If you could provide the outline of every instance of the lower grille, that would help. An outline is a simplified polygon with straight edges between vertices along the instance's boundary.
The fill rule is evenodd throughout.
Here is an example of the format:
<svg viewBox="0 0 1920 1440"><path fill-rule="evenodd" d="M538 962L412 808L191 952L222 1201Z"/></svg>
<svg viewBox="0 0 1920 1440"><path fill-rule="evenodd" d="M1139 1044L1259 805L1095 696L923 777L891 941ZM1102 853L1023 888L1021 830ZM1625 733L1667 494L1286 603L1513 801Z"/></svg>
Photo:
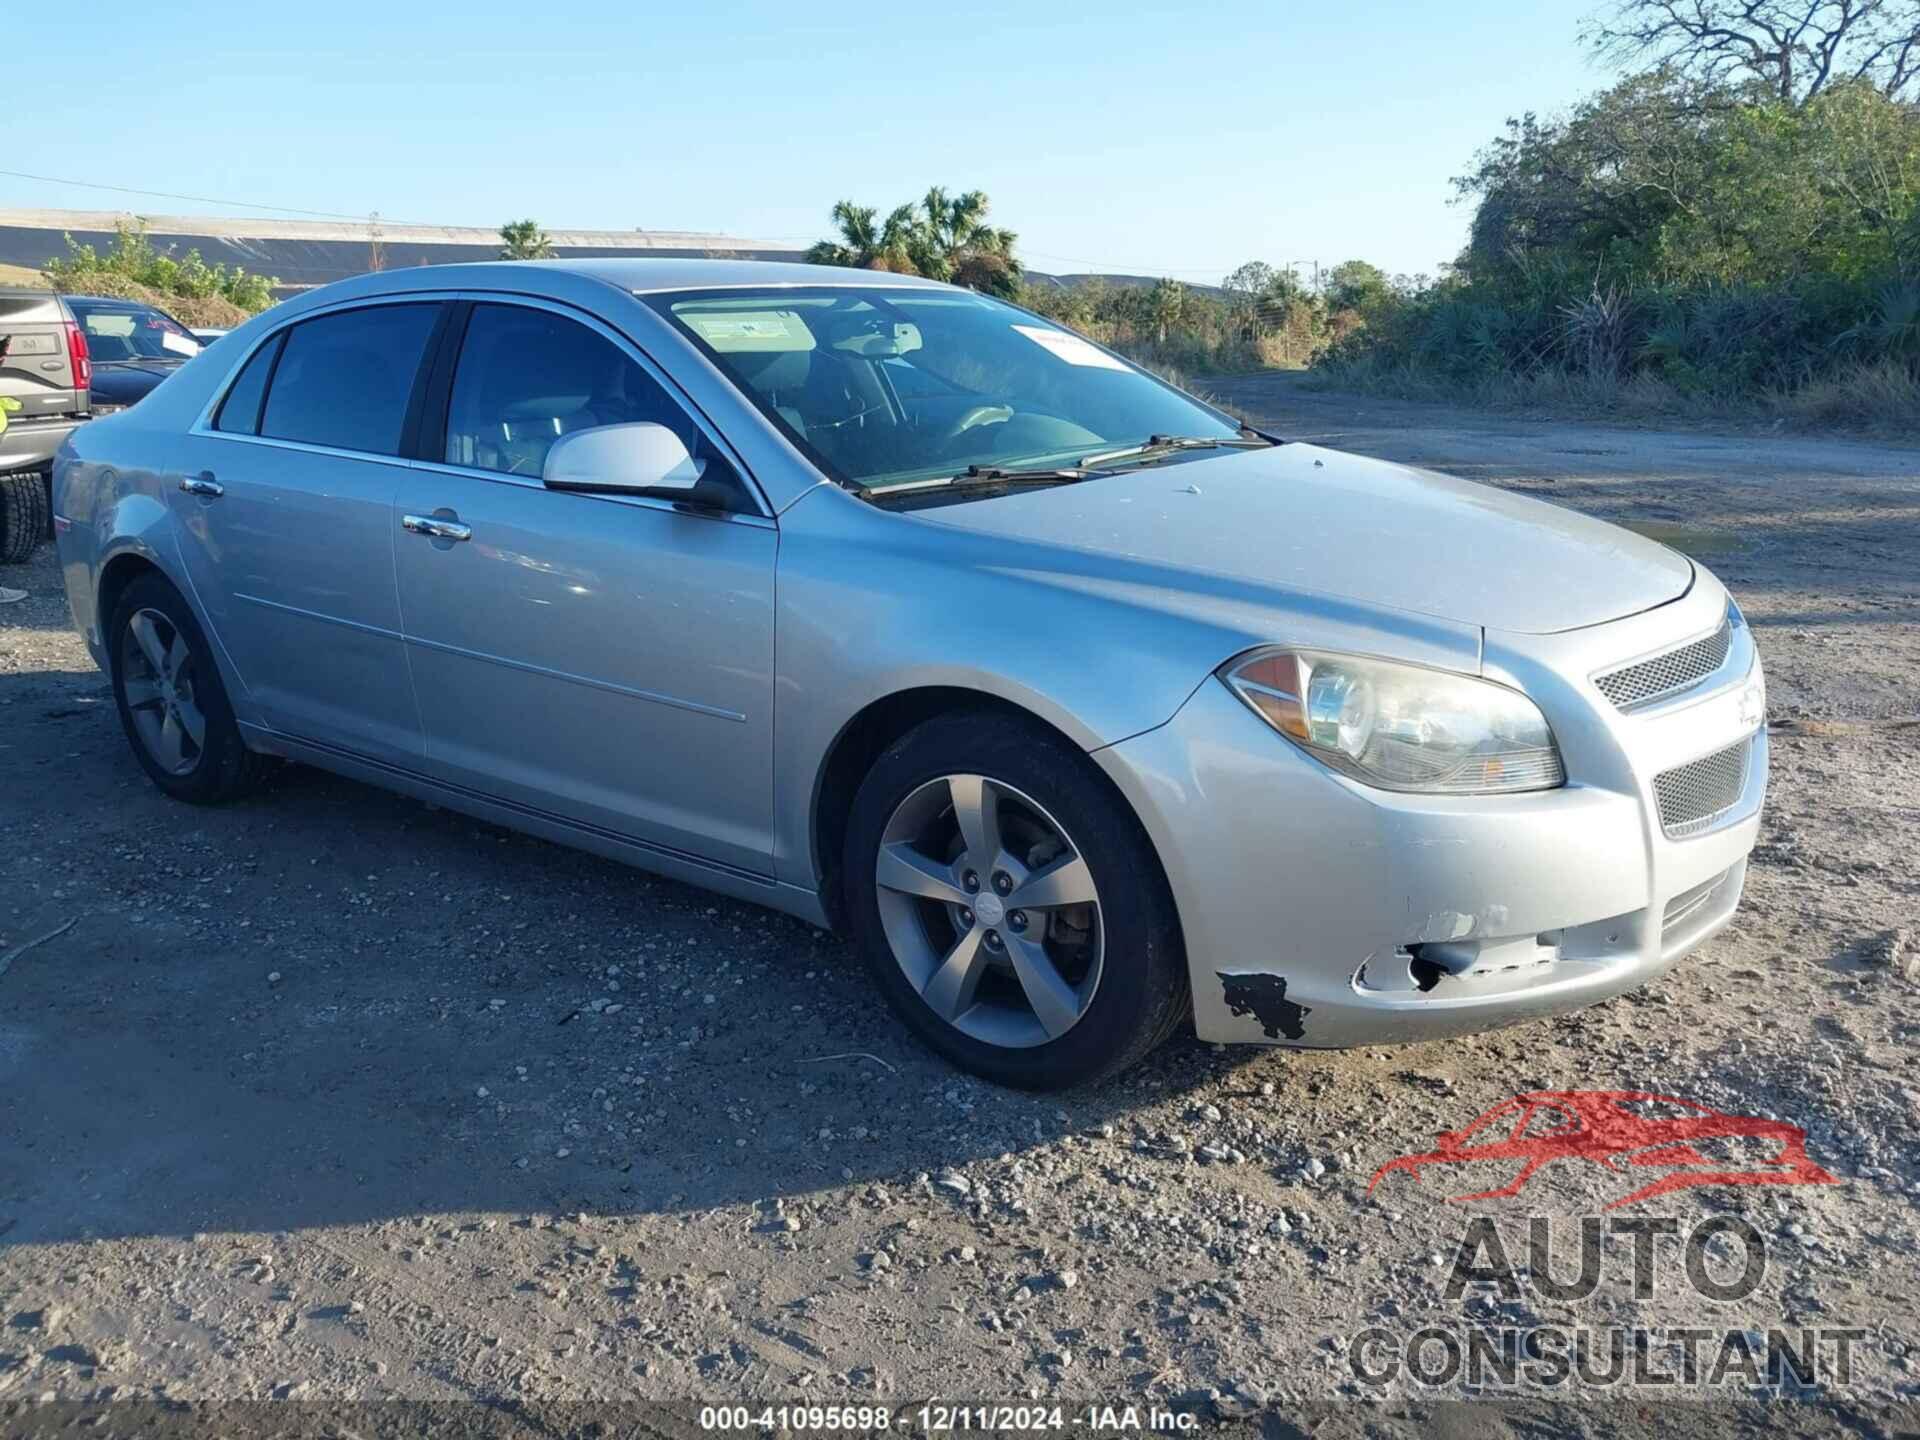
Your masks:
<svg viewBox="0 0 1920 1440"><path fill-rule="evenodd" d="M1629 710L1684 691L1715 672L1725 663L1731 648L1732 632L1730 623L1724 622L1715 633L1693 643L1598 677L1594 683L1618 709Z"/></svg>
<svg viewBox="0 0 1920 1440"><path fill-rule="evenodd" d="M1714 898L1714 894L1725 880L1728 872L1724 871L1710 879L1671 899L1665 907L1662 924L1663 932L1671 930L1696 914Z"/></svg>
<svg viewBox="0 0 1920 1440"><path fill-rule="evenodd" d="M1690 763L1659 774L1654 782L1663 829L1670 838L1682 838L1704 832L1736 807L1745 788L1751 760L1752 737Z"/></svg>

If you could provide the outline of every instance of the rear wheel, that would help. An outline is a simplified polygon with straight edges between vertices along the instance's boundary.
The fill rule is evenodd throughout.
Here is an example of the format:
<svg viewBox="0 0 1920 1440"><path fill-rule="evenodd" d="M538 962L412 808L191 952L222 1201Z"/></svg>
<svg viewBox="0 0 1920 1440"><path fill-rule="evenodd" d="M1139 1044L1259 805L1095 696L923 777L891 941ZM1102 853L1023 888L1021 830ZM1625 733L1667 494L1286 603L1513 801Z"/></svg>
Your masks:
<svg viewBox="0 0 1920 1440"><path fill-rule="evenodd" d="M1090 1082L1138 1060L1171 1034L1189 1012L1185 962L1165 877L1136 819L1092 762L1050 732L1013 716L978 712L933 719L911 732L879 758L855 798L843 864L854 938L885 996L913 1029L953 1062L994 1081L1036 1090Z"/></svg>
<svg viewBox="0 0 1920 1440"><path fill-rule="evenodd" d="M172 797L193 803L219 803L251 790L266 762L244 745L207 640L181 595L162 575L149 573L133 581L123 593L109 626L107 644L117 708L136 758L157 786Z"/></svg>
<svg viewBox="0 0 1920 1440"><path fill-rule="evenodd" d="M0 475L0 563L23 563L51 526L47 486L40 473L28 471Z"/></svg>

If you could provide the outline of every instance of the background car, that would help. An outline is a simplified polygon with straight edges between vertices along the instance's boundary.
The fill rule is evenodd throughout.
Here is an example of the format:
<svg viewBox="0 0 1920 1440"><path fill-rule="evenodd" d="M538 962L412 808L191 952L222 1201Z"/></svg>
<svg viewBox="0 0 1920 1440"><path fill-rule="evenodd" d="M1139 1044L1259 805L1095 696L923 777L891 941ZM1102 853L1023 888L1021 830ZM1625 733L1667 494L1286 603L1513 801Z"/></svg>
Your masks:
<svg viewBox="0 0 1920 1440"><path fill-rule="evenodd" d="M136 301L68 294L62 298L84 332L92 363L91 396L93 414L97 417L136 403L203 349L205 343L177 319L156 307Z"/></svg>
<svg viewBox="0 0 1920 1440"><path fill-rule="evenodd" d="M0 395L17 402L0 437L0 562L22 562L49 529L50 500L45 472L63 439L91 415L91 363L88 340L73 311L61 297L42 290L0 289Z"/></svg>

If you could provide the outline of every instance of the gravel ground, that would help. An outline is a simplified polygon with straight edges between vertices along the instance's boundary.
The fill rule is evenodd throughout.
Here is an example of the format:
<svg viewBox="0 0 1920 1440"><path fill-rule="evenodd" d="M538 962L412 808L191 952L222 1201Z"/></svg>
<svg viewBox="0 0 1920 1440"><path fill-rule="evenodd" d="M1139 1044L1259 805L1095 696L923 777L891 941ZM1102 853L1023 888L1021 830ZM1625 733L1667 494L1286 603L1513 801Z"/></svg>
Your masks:
<svg viewBox="0 0 1920 1440"><path fill-rule="evenodd" d="M1654 986L1579 1015L1462 1041L1337 1053L1221 1050L1186 1039L1098 1091L1040 1098L995 1090L934 1062L887 1019L843 944L798 923L298 767L237 807L196 811L162 799L127 753L105 683L70 630L51 552L0 575L31 594L0 612L0 1419L47 1400L475 1400L523 1407L637 1400L1134 1402L1264 1422L1268 1434L1468 1433L1466 1420L1404 1377L1372 1390L1354 1379L1351 1337L1529 1324L1860 1328L1851 1381L1795 1420L1871 1434L1920 1389L1916 1126L1920 1109L1920 449L1499 420L1301 390L1285 376L1222 383L1222 398L1289 434L1487 480L1640 526L1698 554L1733 585L1769 668L1776 759L1769 812L1737 924ZM1462 1207L1441 1197L1503 1184L1512 1164L1367 1189L1372 1170L1525 1089L1652 1089L1798 1124L1837 1185L1692 1188L1615 1214L1747 1219L1766 1239L1766 1273L1743 1300L1715 1303L1686 1284L1676 1241L1657 1249L1653 1294L1636 1299L1628 1235L1609 1238L1594 1295L1555 1302L1533 1282L1448 1293L1456 1252L1478 1214L1524 1251L1529 1216L1547 1216L1560 1274L1575 1269L1579 1221L1641 1182L1581 1161L1549 1166L1519 1197ZM1653 1433L1667 1421L1584 1405L1472 1412L1472 1424L1517 1433ZM1780 1418L1737 1384L1684 1392L1735 1401L1723 1428L1757 1431Z"/></svg>

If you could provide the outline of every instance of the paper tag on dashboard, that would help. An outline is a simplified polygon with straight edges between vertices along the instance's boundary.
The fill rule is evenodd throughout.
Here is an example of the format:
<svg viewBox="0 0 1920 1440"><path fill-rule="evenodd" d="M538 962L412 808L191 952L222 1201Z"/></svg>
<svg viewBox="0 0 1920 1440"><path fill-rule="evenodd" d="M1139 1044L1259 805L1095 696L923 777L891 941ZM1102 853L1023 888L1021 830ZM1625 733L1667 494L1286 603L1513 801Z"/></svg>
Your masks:
<svg viewBox="0 0 1920 1440"><path fill-rule="evenodd" d="M1013 329L1065 362L1073 365L1108 369L1127 372L1129 367L1078 336L1064 331L1035 326L1013 325Z"/></svg>
<svg viewBox="0 0 1920 1440"><path fill-rule="evenodd" d="M202 347L195 341L188 337L176 334L167 330L161 330L160 341L163 349L189 357L195 356L200 353Z"/></svg>

